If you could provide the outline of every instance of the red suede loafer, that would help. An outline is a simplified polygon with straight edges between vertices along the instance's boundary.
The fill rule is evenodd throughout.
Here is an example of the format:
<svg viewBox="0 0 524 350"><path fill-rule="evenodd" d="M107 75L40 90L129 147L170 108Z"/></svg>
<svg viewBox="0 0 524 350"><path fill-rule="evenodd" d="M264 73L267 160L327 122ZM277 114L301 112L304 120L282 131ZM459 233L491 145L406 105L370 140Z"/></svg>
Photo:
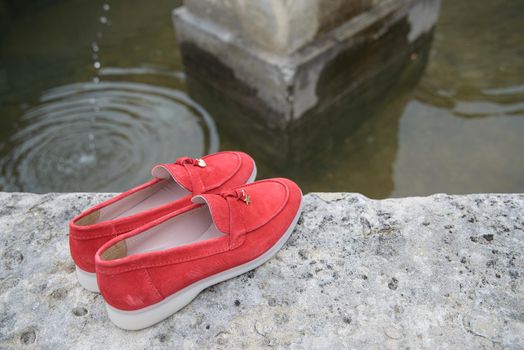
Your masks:
<svg viewBox="0 0 524 350"><path fill-rule="evenodd" d="M290 180L279 178L259 181L217 194L204 194L192 198L195 204L180 209L153 222L114 239L102 246L96 255L96 266L98 285L107 305L109 317L120 328L134 330L148 327L168 317L186 305L205 288L249 271L269 260L284 244L295 227L301 211L302 193L298 186Z"/></svg>
<svg viewBox="0 0 524 350"><path fill-rule="evenodd" d="M70 223L70 251L77 268L77 276L82 286L91 291L98 291L95 270L95 253L102 245L117 236L130 231L161 217L191 204L191 198L195 195L205 193L215 193L254 181L256 174L256 167L253 159L245 153L239 152L220 152L199 159L181 158L172 164L162 164L155 166L152 170L153 179L148 182L127 191L107 201L97 205L85 211L73 219Z"/></svg>

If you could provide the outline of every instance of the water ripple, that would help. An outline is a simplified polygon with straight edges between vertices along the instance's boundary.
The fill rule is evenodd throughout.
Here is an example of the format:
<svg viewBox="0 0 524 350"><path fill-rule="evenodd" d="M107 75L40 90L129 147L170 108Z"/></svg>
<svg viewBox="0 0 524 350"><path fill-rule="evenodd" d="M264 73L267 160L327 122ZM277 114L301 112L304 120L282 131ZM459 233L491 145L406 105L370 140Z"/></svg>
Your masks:
<svg viewBox="0 0 524 350"><path fill-rule="evenodd" d="M0 149L12 151L0 153L0 168L4 177L0 179L0 188L4 190L44 192L57 191L120 191L149 179L149 167L156 162L172 162L177 157L183 155L198 156L218 150L219 142L214 122L207 112L195 103L184 93L175 89L134 82L79 83L57 87L43 93L38 105L25 111L17 131L7 141L0 145Z"/></svg>

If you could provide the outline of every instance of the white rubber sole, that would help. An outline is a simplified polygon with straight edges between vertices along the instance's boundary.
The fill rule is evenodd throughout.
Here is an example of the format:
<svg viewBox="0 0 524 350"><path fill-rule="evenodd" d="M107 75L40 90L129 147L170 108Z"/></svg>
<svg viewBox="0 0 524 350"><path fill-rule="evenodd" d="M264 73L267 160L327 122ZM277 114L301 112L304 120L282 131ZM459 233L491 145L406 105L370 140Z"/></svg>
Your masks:
<svg viewBox="0 0 524 350"><path fill-rule="evenodd" d="M99 292L99 290L96 277L96 273L93 273L87 272L81 269L77 266L76 267L76 272L77 278L82 287L92 292Z"/></svg>
<svg viewBox="0 0 524 350"><path fill-rule="evenodd" d="M77 278L81 286L87 290L93 292L99 293L99 289L96 277L96 273L87 272L76 266L76 272ZM257 168L255 163L254 168L252 173L246 183L247 184L254 182L256 178L257 174Z"/></svg>
<svg viewBox="0 0 524 350"><path fill-rule="evenodd" d="M257 258L249 262L214 275L194 283L179 291L158 303L139 310L130 311L126 311L115 308L106 303L106 308L110 319L114 324L120 328L128 330L140 330L151 326L169 317L187 305L203 290L211 286L245 273L263 264L276 254L283 246L290 236L296 226L302 210L302 201L296 215L286 232L273 247Z"/></svg>
<svg viewBox="0 0 524 350"><path fill-rule="evenodd" d="M255 181L257 174L257 168L255 162L254 164L254 168L251 175L250 176L247 181L246 184L249 184Z"/></svg>

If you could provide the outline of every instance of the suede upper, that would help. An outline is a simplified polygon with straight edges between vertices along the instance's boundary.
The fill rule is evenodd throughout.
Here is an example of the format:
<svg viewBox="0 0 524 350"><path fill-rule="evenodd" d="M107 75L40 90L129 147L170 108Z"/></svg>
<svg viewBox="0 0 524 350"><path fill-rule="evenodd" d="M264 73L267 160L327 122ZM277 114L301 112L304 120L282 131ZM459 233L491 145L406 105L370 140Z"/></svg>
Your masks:
<svg viewBox="0 0 524 350"><path fill-rule="evenodd" d="M232 190L219 195L215 194L204 194L193 198L193 202L198 203L206 202L213 217L215 225L221 232L229 234L231 246L233 248L240 244L245 234L262 226L274 218L283 208L287 204L289 197L289 190L285 183L275 180L267 180L265 181L259 181L256 186L244 186L240 189ZM243 199L242 188L249 197L251 201L256 197L257 201L246 205ZM258 200L267 196L271 193L271 200Z"/></svg>
<svg viewBox="0 0 524 350"><path fill-rule="evenodd" d="M301 205L302 195L298 186L293 181L278 178L260 181L216 194L203 194L193 198L194 204L187 206L146 225L116 238L103 245L97 253L96 258L97 281L101 292L106 302L117 309L126 310L137 310L156 303L197 281L256 259L275 245L286 232L295 219ZM108 257L108 253L126 243L126 239L135 238L162 224L169 224L169 220L181 215L190 215L197 210L209 210L215 227L223 234L217 237L169 248L147 252L114 257ZM182 233L173 231L173 236Z"/></svg>
<svg viewBox="0 0 524 350"><path fill-rule="evenodd" d="M205 156L200 161L185 157L178 159L175 163L158 165L153 168L152 173L155 178L143 184L129 190L111 199L86 210L72 220L69 225L70 233L69 239L71 255L76 265L86 272L95 273L95 264L94 257L97 250L105 243L115 237L144 225L163 216L191 205L191 197L196 194L219 192L229 188L245 184L254 171L254 160L245 153L227 151ZM174 181L190 193L189 194L165 204L128 216L97 222L97 214L103 209L116 204L132 195L148 189L162 181Z"/></svg>
<svg viewBox="0 0 524 350"><path fill-rule="evenodd" d="M204 193L223 185L231 179L239 170L242 164L242 158L240 152L221 152L220 157L212 156L203 157L202 159L180 158L173 164L159 164L152 169L152 175L160 178L173 177L173 179L183 187L195 194ZM200 165L198 165L201 160L205 161Z"/></svg>

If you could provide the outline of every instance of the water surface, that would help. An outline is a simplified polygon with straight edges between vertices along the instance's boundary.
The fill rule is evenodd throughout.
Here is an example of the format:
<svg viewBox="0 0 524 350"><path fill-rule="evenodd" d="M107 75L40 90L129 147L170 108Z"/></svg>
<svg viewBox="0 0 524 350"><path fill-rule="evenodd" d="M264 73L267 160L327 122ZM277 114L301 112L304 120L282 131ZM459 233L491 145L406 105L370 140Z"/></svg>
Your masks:
<svg viewBox="0 0 524 350"><path fill-rule="evenodd" d="M97 0L73 0L69 1L14 2L2 18L0 43L0 190L41 192L56 191L120 191L147 179L150 166L157 162L169 162L183 155L197 156L219 149L241 148L238 136L225 131L228 125L215 124L212 110L204 110L190 98L170 16L171 9L180 5L181 1ZM330 155L322 154L321 170L306 161L288 168L264 163L259 176L287 176L297 181L305 191L355 191L376 198L431 194L437 192L459 193L482 192L523 192L524 182L524 2L497 0L444 0L424 72L413 87L393 89L372 112L365 108L360 111L366 122L356 130L348 130L343 144ZM261 158L254 147L253 158ZM278 147L268 144L259 147Z"/></svg>

